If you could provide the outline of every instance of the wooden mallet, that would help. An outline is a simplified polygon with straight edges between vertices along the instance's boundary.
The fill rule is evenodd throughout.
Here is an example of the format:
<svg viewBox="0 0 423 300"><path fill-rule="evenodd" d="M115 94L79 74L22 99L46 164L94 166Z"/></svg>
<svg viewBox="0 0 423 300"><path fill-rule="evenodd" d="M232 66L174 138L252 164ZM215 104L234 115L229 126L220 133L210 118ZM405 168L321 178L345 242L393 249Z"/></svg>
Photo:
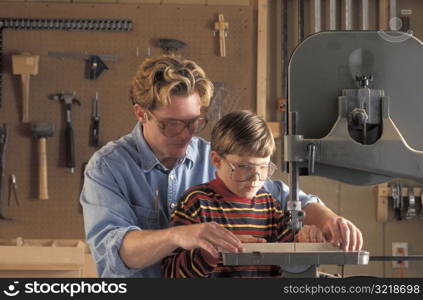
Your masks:
<svg viewBox="0 0 423 300"><path fill-rule="evenodd" d="M39 165L39 199L44 200L48 200L47 170L47 162L46 139L52 136L54 131L53 124L45 122L32 122L31 127L32 135L38 139L38 155L39 157L38 161Z"/></svg>
<svg viewBox="0 0 423 300"><path fill-rule="evenodd" d="M29 122L29 97L30 79L30 75L38 75L39 56L30 55L30 54L25 52L18 55L12 55L12 63L13 75L21 75L22 100L22 117L21 121L25 123Z"/></svg>

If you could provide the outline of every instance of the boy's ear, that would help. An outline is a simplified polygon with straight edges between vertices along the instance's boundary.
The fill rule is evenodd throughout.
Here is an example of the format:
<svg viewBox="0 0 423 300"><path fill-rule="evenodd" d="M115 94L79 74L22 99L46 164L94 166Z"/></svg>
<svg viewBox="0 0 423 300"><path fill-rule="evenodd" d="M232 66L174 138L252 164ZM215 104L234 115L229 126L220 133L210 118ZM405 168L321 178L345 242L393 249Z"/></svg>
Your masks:
<svg viewBox="0 0 423 300"><path fill-rule="evenodd" d="M144 123L148 120L147 111L138 104L136 104L133 106L134 110L134 114L135 112L136 119L142 123Z"/></svg>
<svg viewBox="0 0 423 300"><path fill-rule="evenodd" d="M215 151L212 151L211 154L211 160L212 164L217 168L215 169L219 169L222 163L222 159L220 155Z"/></svg>

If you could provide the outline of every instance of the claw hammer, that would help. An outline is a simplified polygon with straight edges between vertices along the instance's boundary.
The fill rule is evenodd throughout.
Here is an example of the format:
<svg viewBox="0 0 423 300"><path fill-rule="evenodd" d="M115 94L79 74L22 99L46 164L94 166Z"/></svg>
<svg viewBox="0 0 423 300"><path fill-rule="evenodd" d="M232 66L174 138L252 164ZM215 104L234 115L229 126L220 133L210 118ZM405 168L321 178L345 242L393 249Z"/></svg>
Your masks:
<svg viewBox="0 0 423 300"><path fill-rule="evenodd" d="M76 104L80 105L80 101L76 99L76 93L74 92L72 93L61 93L54 95L50 96L51 99L56 100L63 102L65 110L66 116L65 140L66 148L66 166L70 169L71 173L74 173L75 165L75 152L74 137L74 133L72 125L72 120L71 116L72 104L76 103Z"/></svg>

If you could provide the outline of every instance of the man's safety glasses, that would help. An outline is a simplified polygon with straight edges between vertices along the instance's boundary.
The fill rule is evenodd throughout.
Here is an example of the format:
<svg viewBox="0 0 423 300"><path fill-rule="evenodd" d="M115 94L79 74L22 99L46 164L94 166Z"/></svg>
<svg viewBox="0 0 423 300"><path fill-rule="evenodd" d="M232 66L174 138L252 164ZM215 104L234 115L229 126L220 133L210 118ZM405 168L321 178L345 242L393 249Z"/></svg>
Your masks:
<svg viewBox="0 0 423 300"><path fill-rule="evenodd" d="M153 119L157 122L159 128L163 135L167 137L174 137L180 134L187 128L191 134L196 134L202 131L206 126L208 122L208 119L202 116L189 120L175 120L171 119L167 120L158 120L156 116L149 110L149 115L151 115Z"/></svg>

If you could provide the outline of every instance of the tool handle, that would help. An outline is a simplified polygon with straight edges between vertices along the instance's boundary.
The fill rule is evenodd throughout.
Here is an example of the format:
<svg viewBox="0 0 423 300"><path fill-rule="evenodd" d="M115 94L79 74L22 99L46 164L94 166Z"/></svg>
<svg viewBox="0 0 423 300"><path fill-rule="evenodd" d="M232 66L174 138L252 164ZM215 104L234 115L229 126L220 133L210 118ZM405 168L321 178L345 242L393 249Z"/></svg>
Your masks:
<svg viewBox="0 0 423 300"><path fill-rule="evenodd" d="M72 169L72 171L75 167L75 157L74 138L74 134L72 126L68 123L65 130L65 134L66 152L66 160L67 158L66 165L67 167Z"/></svg>
<svg viewBox="0 0 423 300"><path fill-rule="evenodd" d="M219 35L220 51L220 55L221 57L225 57L226 55L226 51L225 38L225 34L224 32L220 32Z"/></svg>
<svg viewBox="0 0 423 300"><path fill-rule="evenodd" d="M21 74L22 94L22 122L25 123L29 122L29 97L30 79L30 75L28 74Z"/></svg>
<svg viewBox="0 0 423 300"><path fill-rule="evenodd" d="M92 146L94 147L98 147L99 145L99 129L100 122L98 118L93 118L92 123Z"/></svg>
<svg viewBox="0 0 423 300"><path fill-rule="evenodd" d="M38 142L39 148L39 152L38 150L39 156L39 199L42 200L48 200L48 195L47 174L47 158L46 143L46 139L45 137L41 137Z"/></svg>

